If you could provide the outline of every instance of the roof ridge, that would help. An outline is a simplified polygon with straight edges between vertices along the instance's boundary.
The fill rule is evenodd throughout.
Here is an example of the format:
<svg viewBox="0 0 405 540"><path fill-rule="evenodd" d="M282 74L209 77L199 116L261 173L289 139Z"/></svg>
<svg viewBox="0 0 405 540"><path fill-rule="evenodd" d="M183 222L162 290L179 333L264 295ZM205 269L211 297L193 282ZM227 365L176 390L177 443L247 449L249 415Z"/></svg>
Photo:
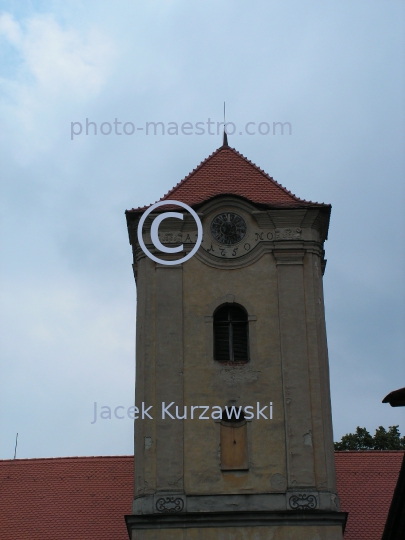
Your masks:
<svg viewBox="0 0 405 540"><path fill-rule="evenodd" d="M5 463L16 462L20 463L24 461L34 462L33 461L77 460L106 459L133 458L134 454L126 455L108 455L80 456L67 456L51 457L29 458L4 459L0 459L0 464ZM393 450L384 450L366 449L361 450L335 450L334 453L339 455L344 454L353 454L357 455L364 454L377 454L390 453L394 454L405 453L405 449Z"/></svg>
<svg viewBox="0 0 405 540"><path fill-rule="evenodd" d="M81 459L85 460L96 459L106 459L129 458L133 458L135 455L114 455L108 456L99 455L95 456L67 456L51 457L29 458L2 459L0 459L0 463L15 462L20 462L27 461L31 462L36 461L44 461L49 460L47 461L58 460L76 460Z"/></svg>
<svg viewBox="0 0 405 540"><path fill-rule="evenodd" d="M391 450L393 449L388 450L368 449L364 449L360 450L334 450L335 454L346 454L350 453L354 454L371 453L379 453L377 454L386 453L405 453L405 449Z"/></svg>

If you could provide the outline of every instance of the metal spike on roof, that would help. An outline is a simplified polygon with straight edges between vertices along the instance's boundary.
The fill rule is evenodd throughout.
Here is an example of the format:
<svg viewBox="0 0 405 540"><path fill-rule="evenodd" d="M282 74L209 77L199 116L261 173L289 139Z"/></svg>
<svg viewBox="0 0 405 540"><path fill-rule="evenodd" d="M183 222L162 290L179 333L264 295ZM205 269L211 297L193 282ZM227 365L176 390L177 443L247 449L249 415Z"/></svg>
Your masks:
<svg viewBox="0 0 405 540"><path fill-rule="evenodd" d="M224 100L224 124L223 141L223 147L228 147L228 141L226 129L226 104Z"/></svg>

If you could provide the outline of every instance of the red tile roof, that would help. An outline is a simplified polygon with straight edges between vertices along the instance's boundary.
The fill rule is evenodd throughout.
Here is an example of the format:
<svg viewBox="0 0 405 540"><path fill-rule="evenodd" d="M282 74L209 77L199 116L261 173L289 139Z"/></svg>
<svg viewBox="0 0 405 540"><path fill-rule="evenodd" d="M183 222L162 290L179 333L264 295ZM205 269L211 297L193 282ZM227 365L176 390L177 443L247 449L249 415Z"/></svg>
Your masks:
<svg viewBox="0 0 405 540"><path fill-rule="evenodd" d="M42 459L28 459L0 461L0 495L1 499L0 522L0 540L18 540L22 539L41 540L129 540L124 518L125 513L130 515L133 495L133 456L115 456L113 457L85 457Z"/></svg>
<svg viewBox="0 0 405 540"><path fill-rule="evenodd" d="M0 540L19 540L24 537L33 540L128 540L124 518L124 514L130 514L133 494L133 456L116 456L112 457L90 457L8 460L0 461L0 489L1 497ZM335 452L339 495L343 511L349 511L345 540L380 540L403 457L404 451L362 451L356 452Z"/></svg>
<svg viewBox="0 0 405 540"><path fill-rule="evenodd" d="M342 511L349 511L344 540L380 540L383 532L385 523L401 466L404 453L403 451L347 451L345 452L335 452L338 492L341 501Z"/></svg>
<svg viewBox="0 0 405 540"><path fill-rule="evenodd" d="M230 194L242 197L252 202L265 205L274 208L295 208L313 206L331 206L321 203L315 203L298 198L258 167L234 149L228 146L222 146L213 153L162 198L159 200L178 200L192 206L197 205L219 195ZM131 209L127 213L144 211L147 207Z"/></svg>

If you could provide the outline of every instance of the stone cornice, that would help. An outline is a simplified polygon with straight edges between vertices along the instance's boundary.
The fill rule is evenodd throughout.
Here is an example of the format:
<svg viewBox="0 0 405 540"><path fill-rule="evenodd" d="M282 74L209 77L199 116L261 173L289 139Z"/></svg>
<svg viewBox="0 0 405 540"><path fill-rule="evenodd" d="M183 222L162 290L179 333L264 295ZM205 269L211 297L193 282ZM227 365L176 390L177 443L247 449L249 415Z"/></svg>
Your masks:
<svg viewBox="0 0 405 540"><path fill-rule="evenodd" d="M230 527L289 526L338 526L344 531L348 514L344 512L331 512L318 510L273 511L222 512L200 512L172 514L126 515L125 519L130 538L132 530L147 529L181 529L185 528Z"/></svg>
<svg viewBox="0 0 405 540"><path fill-rule="evenodd" d="M323 243L326 237L329 220L330 208L321 208L271 209L263 210L249 202L234 196L227 195L208 202L200 207L198 213L203 225L203 241L195 256L207 266L226 269L236 269L245 267L254 263L267 253L274 253L279 264L286 264L292 256L276 255L276 251L290 251L299 249L316 254L323 260ZM159 236L162 243L169 246L177 246L183 242L184 249L180 256L187 254L194 247L197 235L194 221L189 214L184 220L167 219L163 221L159 229ZM213 218L220 212L235 212L243 218L247 225L246 234L240 242L234 245L221 245L211 234L210 225ZM135 266L145 255L138 245L137 232L138 219L128 220L128 231L133 250ZM162 254L151 244L150 229L155 214L151 214L146 220L144 228L144 242L150 252L163 259L179 258L180 254L172 255Z"/></svg>

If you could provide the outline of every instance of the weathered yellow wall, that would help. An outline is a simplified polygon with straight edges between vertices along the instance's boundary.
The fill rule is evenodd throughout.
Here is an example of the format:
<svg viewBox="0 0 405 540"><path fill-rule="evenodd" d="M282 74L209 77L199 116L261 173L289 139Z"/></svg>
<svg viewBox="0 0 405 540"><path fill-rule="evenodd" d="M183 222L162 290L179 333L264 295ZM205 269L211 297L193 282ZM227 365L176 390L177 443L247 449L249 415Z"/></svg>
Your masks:
<svg viewBox="0 0 405 540"><path fill-rule="evenodd" d="M248 423L249 471L236 473L220 473L220 457L219 453L220 425L212 420L187 420L184 424L185 448L185 489L188 494L201 494L265 492L280 490L282 479L286 477L285 440L278 316L276 263L272 254L265 254L260 260L247 267L234 270L217 269L205 265L194 257L183 266L184 346L184 405L226 406L229 400L235 400L237 406L253 405L256 416L256 403L260 402L262 406L273 403L273 420L255 419ZM237 366L227 366L213 360L213 323L205 321L205 317L213 315L212 304L220 303L226 294L235 295L235 301L243 305L250 315L256 316L257 320L249 322L250 344L250 360L248 364ZM272 488L271 477L277 475L276 487Z"/></svg>

